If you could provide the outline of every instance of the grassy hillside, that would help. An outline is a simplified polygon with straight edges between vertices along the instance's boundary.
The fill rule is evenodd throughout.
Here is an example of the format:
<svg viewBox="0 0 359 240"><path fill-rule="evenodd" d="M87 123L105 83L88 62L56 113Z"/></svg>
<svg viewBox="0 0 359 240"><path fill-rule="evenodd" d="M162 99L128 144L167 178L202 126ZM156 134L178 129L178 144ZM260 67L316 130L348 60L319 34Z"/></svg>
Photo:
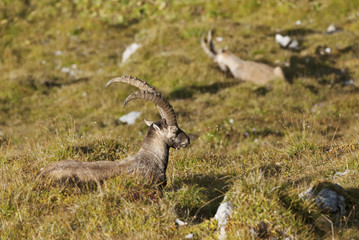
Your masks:
<svg viewBox="0 0 359 240"><path fill-rule="evenodd" d="M359 239L359 173L359 0L297 1L229 1L162 1L158 0L128 1L2 0L0 7L0 239L182 239L190 232L197 239L216 239L216 222L213 217L225 194L235 206L227 227L228 239L250 239L253 230L260 234L257 239ZM171 103L176 111L179 125L192 139L190 147L176 151L171 150L168 173L168 184L161 199L151 199L150 189L144 188L142 179L112 179L100 190L60 186L44 186L35 181L36 171L50 163L64 159L73 159L81 161L118 160L134 154L139 148L148 127L139 119L134 126L118 124L117 118L133 110L142 112L141 118L155 120L160 118L154 104L135 100L122 109L122 102L135 89L124 84L103 88L109 79L122 75L131 75L147 81L158 89ZM215 37L223 37L223 41L215 43L218 48L227 48L241 58L282 66L288 81L274 81L265 86L242 83L225 74L205 55L200 46L200 36L213 27ZM317 208L313 202L300 199L298 195L314 184L323 181L341 184L350 196L349 215L339 219ZM299 40L302 49L295 52L281 49L274 39L276 32ZM126 63L122 64L122 52L134 41L142 46ZM340 27L341 31L331 34L324 33L330 24ZM176 217L189 223L183 227L175 227ZM334 174L348 169L354 171L343 177ZM325 53L324 48L330 48L330 53Z"/></svg>

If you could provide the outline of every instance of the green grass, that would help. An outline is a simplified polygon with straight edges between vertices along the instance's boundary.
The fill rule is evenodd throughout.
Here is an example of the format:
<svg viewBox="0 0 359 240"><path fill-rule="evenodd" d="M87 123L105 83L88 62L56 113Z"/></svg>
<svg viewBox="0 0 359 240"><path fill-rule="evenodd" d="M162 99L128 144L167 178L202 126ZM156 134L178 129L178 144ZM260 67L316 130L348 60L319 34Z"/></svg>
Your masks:
<svg viewBox="0 0 359 240"><path fill-rule="evenodd" d="M182 239L189 233L193 233L196 239L213 239L217 237L214 215L225 194L233 203L234 211L229 220L227 231L228 239L250 239L252 229L261 235L256 238L327 239L357 239L359 235L357 211L352 211L359 202L358 168L359 152L359 97L358 93L359 65L359 1L239 1L82 1L73 2L60 0L18 1L5 0L0 2L0 175L0 239L28 239L35 238L56 239ZM121 177L109 181L99 189L95 187L50 186L34 181L37 170L51 162L67 159L86 161L122 159L133 154L138 150L148 127L140 120L129 126L118 124L116 118L133 110L142 111L141 118L154 120L160 117L152 103L132 102L124 110L121 103L135 89L124 84L104 88L107 81L119 75L132 75L147 81L158 89L171 103L177 112L179 125L193 139L189 148L170 152L170 163L167 171L168 181L163 198L157 198L151 188L143 187L143 180ZM242 58L282 66L289 82L274 81L266 86L256 86L249 83L241 83L219 71L218 67L205 55L200 46L200 36L212 27L215 35L224 39L215 46L228 49ZM343 186L351 198L350 215L340 220L320 210L311 202L300 199L298 194L319 182L332 182ZM279 31L301 41L303 48L299 53L282 49L275 43L274 36ZM133 42L141 43L142 47L123 65L121 56L126 47ZM341 32L329 35L323 33L331 23L343 28ZM351 174L339 177L334 174L348 169L355 171ZM177 217L189 224L183 227L174 226ZM331 47L331 55L321 55L319 49ZM72 75L60 70L65 67L78 70ZM342 85L343 81L352 79L356 85ZM333 234L330 221L334 222Z"/></svg>

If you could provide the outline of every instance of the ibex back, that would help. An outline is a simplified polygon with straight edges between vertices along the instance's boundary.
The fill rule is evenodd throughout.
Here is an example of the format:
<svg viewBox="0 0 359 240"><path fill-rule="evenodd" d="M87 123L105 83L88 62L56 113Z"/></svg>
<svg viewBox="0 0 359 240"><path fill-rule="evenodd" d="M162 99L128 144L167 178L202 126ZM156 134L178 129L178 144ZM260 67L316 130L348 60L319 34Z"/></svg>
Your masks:
<svg viewBox="0 0 359 240"><path fill-rule="evenodd" d="M210 30L206 41L203 34L201 38L201 45L206 54L215 62L218 64L221 70L225 72L229 70L234 77L235 78L241 81L245 81L252 82L256 84L264 84L271 80L276 78L285 79L284 75L280 67L272 67L263 63L242 60L230 52L226 50L222 50L216 51L214 45L212 41L212 34Z"/></svg>
<svg viewBox="0 0 359 240"><path fill-rule="evenodd" d="M144 140L140 149L136 154L121 161L110 161L82 162L71 160L56 162L40 170L36 176L46 178L58 181L72 181L82 183L94 182L99 183L106 179L115 177L121 174L128 174L146 178L149 183L157 185L163 188L166 184L166 170L168 162L170 147L177 149L183 147L187 147L190 143L189 137L178 126L174 110L172 106L166 101L156 89L140 79L133 77L122 76L111 80L106 84L106 87L116 82L125 83L135 86L141 90L129 95L124 102L124 106L130 101L136 99L142 99L151 101L156 104L162 118L161 120L154 122L146 120L145 121L149 128Z"/></svg>

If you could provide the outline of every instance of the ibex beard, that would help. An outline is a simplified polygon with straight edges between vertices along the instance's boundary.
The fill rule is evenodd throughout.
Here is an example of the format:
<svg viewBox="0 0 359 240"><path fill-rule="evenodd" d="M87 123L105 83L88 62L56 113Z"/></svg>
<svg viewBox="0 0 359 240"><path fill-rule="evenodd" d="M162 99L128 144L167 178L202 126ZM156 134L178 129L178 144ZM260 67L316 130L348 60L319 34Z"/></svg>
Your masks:
<svg viewBox="0 0 359 240"><path fill-rule="evenodd" d="M177 122L175 112L172 106L161 95L156 89L145 82L135 77L127 76L122 76L110 80L106 85L106 87L114 83L127 83L140 89L140 90L128 96L124 102L124 106L130 101L137 99L141 99L153 102L157 107L162 119L158 121L145 121L149 128L141 147L137 153L133 156L126 158L121 161L109 161L83 162L71 160L66 160L52 163L48 166L41 169L37 174L37 178L48 179L57 182L94 183L101 184L104 180L121 175L131 175L145 179L149 184L157 186L161 189L166 185L166 172L169 156L169 148L177 149L186 147L190 144L190 140L186 133L179 128Z"/></svg>

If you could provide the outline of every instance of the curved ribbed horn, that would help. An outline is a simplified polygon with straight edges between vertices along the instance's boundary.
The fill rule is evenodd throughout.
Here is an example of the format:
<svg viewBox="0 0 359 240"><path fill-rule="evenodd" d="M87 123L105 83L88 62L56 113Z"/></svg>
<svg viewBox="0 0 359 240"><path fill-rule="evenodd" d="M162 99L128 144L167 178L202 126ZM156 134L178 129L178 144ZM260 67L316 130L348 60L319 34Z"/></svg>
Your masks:
<svg viewBox="0 0 359 240"><path fill-rule="evenodd" d="M215 57L215 54L209 49L204 38L205 34L203 34L201 38L201 45L205 53L212 59L216 58Z"/></svg>
<svg viewBox="0 0 359 240"><path fill-rule="evenodd" d="M105 87L107 87L113 83L118 82L122 83L126 83L130 85L134 86L138 88L142 91L154 92L158 92L157 91L154 87L150 86L147 82L141 80L136 77L128 76L120 76L122 77L117 77L112 79L109 81L108 82Z"/></svg>
<svg viewBox="0 0 359 240"><path fill-rule="evenodd" d="M128 102L132 100L138 99L142 99L150 101L157 105L157 106L160 111L164 115L163 118L165 118L168 125L170 126L177 125L176 117L175 112L173 108L169 103L169 102L162 97L159 93L155 92L141 91L137 91L126 98L124 102L123 107L125 107Z"/></svg>
<svg viewBox="0 0 359 240"><path fill-rule="evenodd" d="M112 79L109 81L108 82L105 87L107 87L113 83L126 83L130 85L134 86L140 89L141 91L145 91L152 92L160 94L155 88L151 86L146 82L137 78L138 77L126 76L120 76L122 77L117 77ZM165 116L163 112L160 108L157 107L161 116L161 118L165 118Z"/></svg>
<svg viewBox="0 0 359 240"><path fill-rule="evenodd" d="M207 40L209 44L210 51L215 55L217 54L217 50L216 52L212 39L212 29L208 31L208 35Z"/></svg>
<svg viewBox="0 0 359 240"><path fill-rule="evenodd" d="M201 45L205 53L212 59L214 59L217 52L216 53L212 40L212 38L211 29L208 33L207 41L206 42L205 38L205 34L202 35L201 40ZM207 46L207 42L208 42L209 47Z"/></svg>

